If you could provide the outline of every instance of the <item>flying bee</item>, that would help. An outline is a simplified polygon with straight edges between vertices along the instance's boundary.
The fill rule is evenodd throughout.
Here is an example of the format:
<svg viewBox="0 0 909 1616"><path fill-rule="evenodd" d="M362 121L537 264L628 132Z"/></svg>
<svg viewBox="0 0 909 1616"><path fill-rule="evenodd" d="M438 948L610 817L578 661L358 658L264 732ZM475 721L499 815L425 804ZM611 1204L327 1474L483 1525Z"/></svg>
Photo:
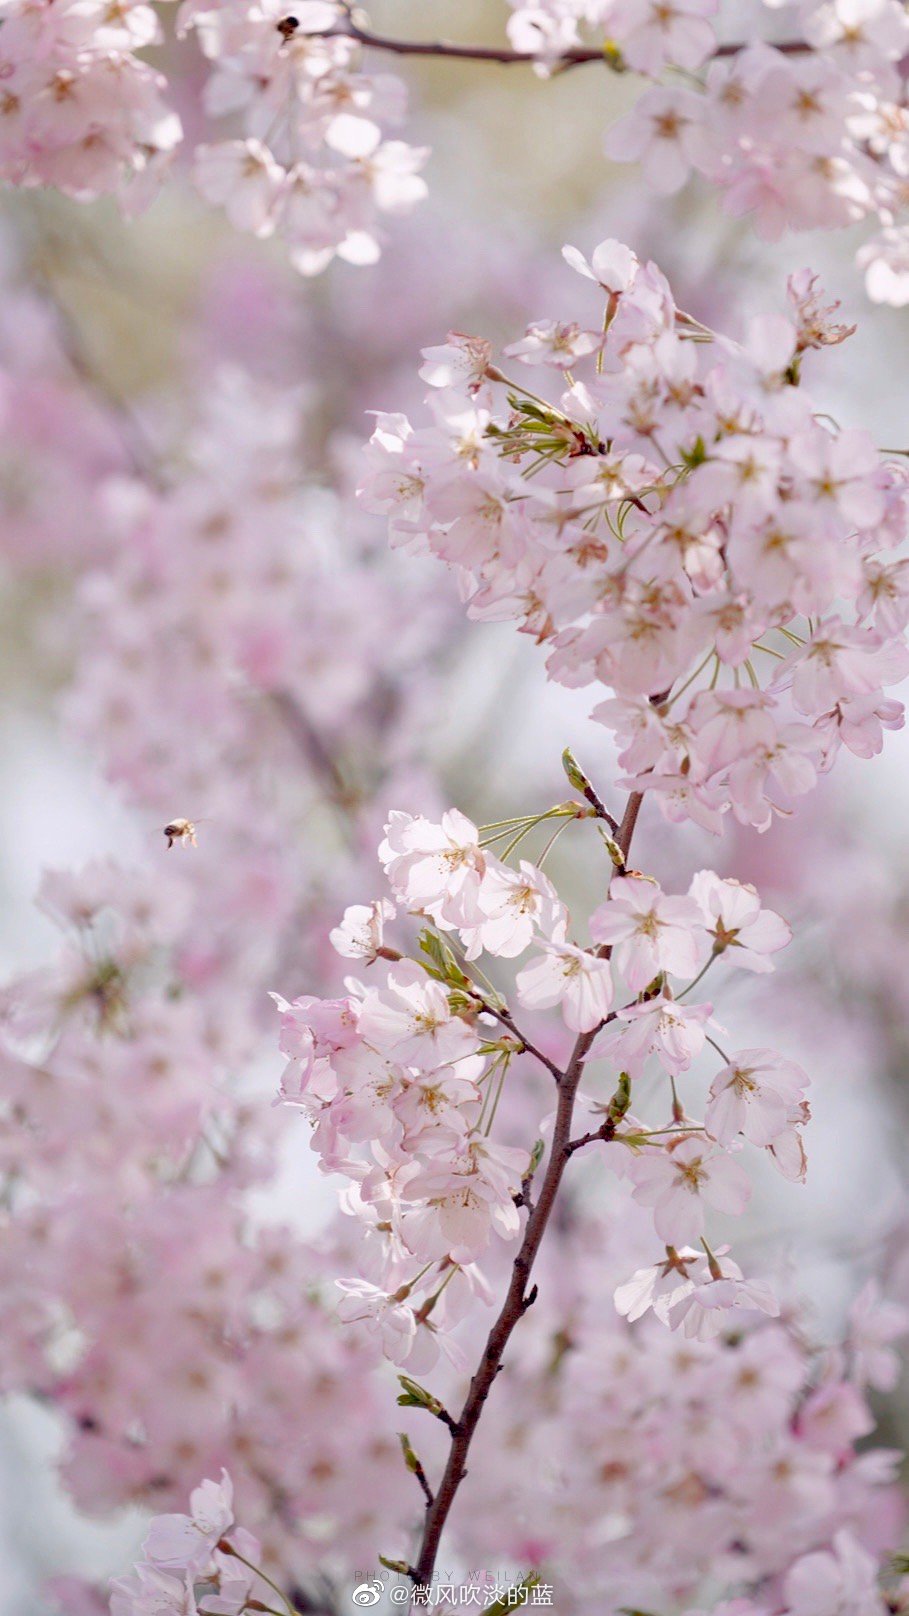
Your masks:
<svg viewBox="0 0 909 1616"><path fill-rule="evenodd" d="M195 823L185 818L176 818L167 824L163 829L163 833L167 840L168 849L173 847L174 843L178 841L184 844L197 845Z"/></svg>

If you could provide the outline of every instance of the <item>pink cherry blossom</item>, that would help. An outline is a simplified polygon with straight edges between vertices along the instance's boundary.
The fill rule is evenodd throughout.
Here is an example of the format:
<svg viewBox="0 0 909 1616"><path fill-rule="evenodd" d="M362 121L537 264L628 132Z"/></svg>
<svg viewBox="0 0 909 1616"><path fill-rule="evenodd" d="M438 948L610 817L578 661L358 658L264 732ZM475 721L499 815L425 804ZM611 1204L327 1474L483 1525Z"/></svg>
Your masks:
<svg viewBox="0 0 909 1616"><path fill-rule="evenodd" d="M529 326L523 339L508 346L505 350L506 355L527 364L547 364L563 370L569 369L581 358L597 350L601 344L601 339L596 333L583 331L574 325L565 326L555 322L535 322Z"/></svg>
<svg viewBox="0 0 909 1616"><path fill-rule="evenodd" d="M706 1259L702 1259L700 1275L692 1274L693 1285L686 1293L668 1298L665 1307L666 1321L671 1329L678 1329L686 1339L708 1340L740 1323L740 1314L776 1317L780 1313L779 1304L770 1285L765 1281L744 1278L738 1266L726 1257L721 1262L713 1261L712 1271L702 1272Z"/></svg>
<svg viewBox="0 0 909 1616"><path fill-rule="evenodd" d="M883 1616L886 1607L877 1587L875 1561L846 1530L835 1534L831 1547L804 1556L796 1562L786 1576L783 1592L787 1616L835 1616L847 1610L855 1616Z"/></svg>
<svg viewBox="0 0 909 1616"><path fill-rule="evenodd" d="M338 1308L339 1317L347 1323L366 1320L379 1335L384 1354L391 1362L402 1365L410 1361L415 1354L418 1332L417 1320L413 1310L406 1302L387 1295L378 1287L362 1279L340 1279L335 1282L344 1294ZM432 1355L427 1368L435 1360Z"/></svg>
<svg viewBox="0 0 909 1616"><path fill-rule="evenodd" d="M193 1583L188 1575L180 1577L160 1571L154 1566L140 1565L131 1578L116 1580L111 1584L110 1616L198 1616L198 1606L195 1599Z"/></svg>
<svg viewBox="0 0 909 1616"><path fill-rule="evenodd" d="M346 957L364 960L367 964L378 958L382 950L385 923L394 918L395 908L389 899L375 900L371 905L350 905L345 911L341 924L330 933L330 941L338 953Z"/></svg>
<svg viewBox="0 0 909 1616"><path fill-rule="evenodd" d="M233 1498L231 1480L223 1470L220 1483L205 1480L190 1495L190 1515L164 1515L156 1518L144 1545L144 1552L152 1562L166 1568L195 1571L204 1569L218 1541L226 1534L233 1523Z"/></svg>
<svg viewBox="0 0 909 1616"><path fill-rule="evenodd" d="M718 0L677 0L671 5L662 5L656 0L633 0L622 9L620 36L624 56L634 70L656 77L667 63L686 69L698 68L710 55L715 45L715 36L708 20L718 10Z"/></svg>
<svg viewBox="0 0 909 1616"><path fill-rule="evenodd" d="M695 1284L689 1273L702 1261L703 1253L687 1246L668 1255L665 1261L637 1271L631 1278L616 1289L614 1299L617 1312L632 1323L642 1317L651 1309L661 1317L668 1317L668 1311L673 1299L689 1293Z"/></svg>
<svg viewBox="0 0 909 1616"><path fill-rule="evenodd" d="M480 882L485 869L485 857L479 843L476 827L455 809L446 812L439 825L402 813L393 813L386 827L386 838L379 850L379 855L391 883L404 902L431 915L443 925L470 925L476 914Z"/></svg>
<svg viewBox="0 0 909 1616"><path fill-rule="evenodd" d="M520 972L517 979L517 992L521 1003L528 1007L542 1009L559 1005L566 1026L577 1032L589 1032L606 1019L612 1005L613 987L609 961L567 942L540 940L541 954Z"/></svg>
<svg viewBox="0 0 909 1616"><path fill-rule="evenodd" d="M649 1058L654 1055L666 1071L675 1074L687 1069L704 1047L706 1022L710 1020L712 1008L709 1004L687 1005L664 994L650 1001L619 1010L613 1023L599 1035L594 1052L596 1057L604 1056L633 1072L640 1072Z"/></svg>
<svg viewBox="0 0 909 1616"><path fill-rule="evenodd" d="M412 1060L430 1068L441 1066L476 1049L476 1039L465 1023L452 1013L447 995L441 985L431 980L414 964L403 962L392 966L384 989L367 989L358 1018L358 1033L366 1043L405 1062Z"/></svg>
<svg viewBox="0 0 909 1616"><path fill-rule="evenodd" d="M645 91L631 112L608 132L605 145L607 155L615 160L640 162L645 179L659 195L671 194L679 190L700 161L707 144L701 100L688 90L654 88Z"/></svg>
<svg viewBox="0 0 909 1616"><path fill-rule="evenodd" d="M707 1206L726 1213L741 1214L750 1196L749 1180L743 1169L729 1156L692 1136L675 1141L668 1150L646 1150L632 1163L631 1174L634 1184L634 1197L640 1204L653 1208L655 1229L660 1239L675 1247L690 1245L703 1234Z"/></svg>
<svg viewBox="0 0 909 1616"><path fill-rule="evenodd" d="M611 945L613 956L632 992L640 992L662 971L683 979L695 976L700 965L702 914L696 902L689 898L664 896L657 884L633 875L614 880L606 903L596 910L591 919L591 934L596 942Z"/></svg>
<svg viewBox="0 0 909 1616"><path fill-rule="evenodd" d="M598 244L592 253L589 261L575 247L567 246L562 249L563 259L580 274L594 281L611 295L618 296L629 289L635 279L639 266L637 258L630 248L616 240L608 239Z"/></svg>
<svg viewBox="0 0 909 1616"><path fill-rule="evenodd" d="M545 875L525 860L520 860L519 871L514 871L494 858L488 857L478 896L478 904L482 917L476 927L462 928L462 936L468 944L467 957L472 958L482 949L505 958L513 958L525 951L538 935L551 940L563 941L567 922L567 912L555 888Z"/></svg>
<svg viewBox="0 0 909 1616"><path fill-rule="evenodd" d="M853 1303L850 1311L849 1348L852 1374L860 1387L866 1384L882 1391L890 1391L896 1383L900 1370L899 1356L892 1343L904 1337L909 1327L909 1313L900 1306L881 1297L879 1284L873 1279L865 1284Z"/></svg>
<svg viewBox="0 0 909 1616"><path fill-rule="evenodd" d="M773 969L769 956L786 946L791 939L791 931L787 923L771 910L762 909L756 890L731 879L722 880L711 871L700 871L692 880L690 892L701 911L703 923L713 938L714 952L725 956L730 963L751 971L763 973Z"/></svg>
<svg viewBox="0 0 909 1616"><path fill-rule="evenodd" d="M195 180L200 192L208 201L225 207L229 220L234 227L261 236L269 235L275 228L276 205L283 183L283 171L263 144L253 139L198 148L195 160Z"/></svg>
<svg viewBox="0 0 909 1616"><path fill-rule="evenodd" d="M711 1137L727 1145L740 1133L753 1144L763 1146L771 1144L789 1125L793 1109L800 1105L808 1079L799 1067L780 1058L772 1050L751 1049L738 1052L713 1080L705 1116L705 1125Z"/></svg>

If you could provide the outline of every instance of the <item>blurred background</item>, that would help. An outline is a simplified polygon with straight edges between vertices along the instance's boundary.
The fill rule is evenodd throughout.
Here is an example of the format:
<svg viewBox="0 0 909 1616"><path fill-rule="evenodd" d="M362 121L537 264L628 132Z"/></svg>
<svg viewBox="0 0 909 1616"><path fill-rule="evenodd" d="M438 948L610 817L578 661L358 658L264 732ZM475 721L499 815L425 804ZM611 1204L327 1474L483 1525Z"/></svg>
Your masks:
<svg viewBox="0 0 909 1616"><path fill-rule="evenodd" d="M337 262L315 281L296 276L278 245L240 236L200 201L178 170L146 214L127 223L110 204L83 206L40 192L5 196L0 217L0 605L0 962L5 980L42 967L57 953L59 932L33 901L43 874L112 856L165 882L189 848L165 854L160 827L177 813L198 820L201 847L191 877L200 914L224 900L225 870L242 870L281 942L231 962L244 988L239 1089L266 1112L280 1065L265 992L299 993L336 971L321 940L343 903L379 890L363 873L386 807L453 802L485 822L564 797L559 754L568 743L603 791L616 771L606 736L588 720L589 696L546 683L541 653L506 626L467 624L445 571L386 550L383 524L363 515L350 497L372 410L417 407L419 350L454 329L512 341L534 317L571 316L578 289L559 252L616 235L665 269L681 305L713 326L740 335L748 314L783 308L786 274L810 264L859 331L825 357L812 385L840 422L866 425L890 448L906 443L907 314L867 304L847 233L761 244L696 185L662 202L602 155L602 133L631 97L633 86L592 66L546 82L521 68L408 61L401 65L413 102L407 138L430 146L428 201L409 219L391 221L380 264L364 271ZM813 1081L807 1185L764 1179L737 1247L775 1247L821 1338L831 1335L868 1274L884 1275L888 1295L909 1305L904 1134L909 1116L909 734L903 730L872 765L845 760L799 814L761 839L730 827L722 844L649 816L641 830L638 863L672 884L707 862L754 883L796 926L797 942L774 981L772 1011L765 991L748 990L735 1005L740 1046L771 1041L810 1069ZM66 1421L12 1371L0 1420L0 1613L35 1616L49 1574L105 1578L123 1567L136 1540L138 1512L73 1504L57 1473L68 1444ZM141 598L141 568L126 554L137 513L132 484L209 468L241 499L242 480L276 455L294 465L293 557L278 552L268 581L252 570L219 584L182 549L185 508L172 515L174 589L186 578L185 622L162 608L154 657L125 623ZM287 786L284 740L235 715L235 683L223 675L214 603L231 587L250 605L255 587L273 588L283 656L306 719L303 778ZM258 1211L317 1231L334 1201L296 1130L267 1120L282 1170L255 1185ZM375 0L372 25L391 34L491 42L501 39L505 9L482 0ZM161 52L188 130L197 129L204 67L192 40ZM289 825L295 827L294 903L261 900ZM885 1445L909 1437L909 1387L900 1384L878 1407ZM561 841L553 875L584 910L583 848ZM206 651L215 674L206 708L192 682ZM143 678L158 690L152 725L139 715ZM359 817L352 856L342 822L353 790ZM237 881L219 922L226 933L243 909ZM167 636L195 635L190 667ZM325 868L345 858L347 873L326 892Z"/></svg>

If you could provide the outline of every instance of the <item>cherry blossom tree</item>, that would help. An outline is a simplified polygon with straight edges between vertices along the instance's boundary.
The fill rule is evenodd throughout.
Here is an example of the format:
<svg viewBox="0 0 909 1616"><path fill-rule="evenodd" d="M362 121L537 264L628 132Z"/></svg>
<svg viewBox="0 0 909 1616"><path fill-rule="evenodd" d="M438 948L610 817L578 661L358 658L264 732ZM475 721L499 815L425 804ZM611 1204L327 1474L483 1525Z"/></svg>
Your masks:
<svg viewBox="0 0 909 1616"><path fill-rule="evenodd" d="M135 1569L104 1590L63 1575L49 1592L68 1616L242 1616L246 1611L340 1614L350 1603L506 1609L549 1602L584 1616L895 1616L909 1606L896 1452L876 1444L870 1395L892 1391L909 1312L869 1278L834 1346L813 1333L800 1310L798 1279L735 1233L764 1173L805 1180L818 1072L777 1042L793 926L772 900L689 839L795 835L816 791L850 758L868 769L905 717L895 689L909 672L906 451L830 414L826 365L857 331L815 273L793 264L767 311L709 325L685 310L659 265L604 230L541 270L545 315L510 285L511 341L460 332L453 266L441 264L431 300L437 335L413 364L398 338L347 410L318 372L258 370L226 328L188 365L175 395L134 405L107 385L51 284L16 293L3 376L29 497L9 498L3 546L17 575L65 578L41 623L72 649L60 716L158 842L135 864L106 849L81 870L48 870L37 903L60 935L56 957L3 989L3 1388L55 1409L67 1435L62 1475L77 1506L96 1515L139 1504L149 1519ZM906 205L908 19L898 0L720 7L715 0L512 0L500 44L447 43L385 32L346 0L186 0L175 13L130 0L6 0L0 11L0 171L9 187L53 189L82 204L111 194L130 217L187 176L237 233L279 240L302 277L364 269L355 299L372 298L382 250L432 187L434 156L408 139L406 84L385 67L430 57L453 72L527 72L539 97L568 72L580 97L614 81L626 102L602 133L606 158L634 163L657 196L704 183L760 236L860 225L858 257L871 303L909 301ZM448 573L471 620L516 625L553 686L590 693L583 765L566 746L558 801L545 794L553 770L507 786L504 816L481 823L429 742L459 700L457 660L467 636ZM255 1211L302 1128L338 1205L319 1232ZM671 883L639 851L647 822L678 849ZM778 974L759 1029L742 1007L749 985ZM256 1078L260 1061L283 1057L274 1106ZM583 874L575 891L558 877L556 843Z"/></svg>

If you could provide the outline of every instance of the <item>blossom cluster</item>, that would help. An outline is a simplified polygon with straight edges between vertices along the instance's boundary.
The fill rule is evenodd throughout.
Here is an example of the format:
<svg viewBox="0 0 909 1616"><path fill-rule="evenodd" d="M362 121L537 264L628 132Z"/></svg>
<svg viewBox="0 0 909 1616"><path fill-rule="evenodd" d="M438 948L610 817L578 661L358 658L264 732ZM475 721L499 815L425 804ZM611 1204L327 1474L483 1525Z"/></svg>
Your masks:
<svg viewBox="0 0 909 1616"><path fill-rule="evenodd" d="M98 0L6 0L0 10L0 113L0 175L8 185L52 186L82 201L113 192L134 207L151 196L182 136L180 119L164 98L166 81L136 54L161 40L161 27L154 8L143 0L123 0L113 7Z"/></svg>
<svg viewBox="0 0 909 1616"><path fill-rule="evenodd" d="M427 672L422 693L410 691L410 670L430 661L430 647L443 644L450 616L422 580L391 576L370 522L345 514L345 544L336 539L344 508L336 492L301 475L298 456L307 421L306 399L297 391L257 382L238 369L224 366L205 379L207 398L180 444L180 475L165 472L157 484L143 475L106 480L97 504L109 537L110 559L85 571L68 625L83 648L65 704L68 720L76 734L100 749L107 772L137 802L168 818L181 803L214 830L207 840L220 848L222 882L231 882L222 860L228 841L245 843L238 878L258 863L260 901L270 885L277 925L290 895L273 876L289 833L287 812L274 802L268 777L276 759L296 758L296 771L317 798L345 811L368 797L372 784L367 758L377 759L376 739L385 733L389 769L406 767L431 683ZM316 596L320 606L302 635L298 624ZM225 747L233 753L233 769L224 772Z"/></svg>
<svg viewBox="0 0 909 1616"><path fill-rule="evenodd" d="M1 1382L5 1391L23 1390L56 1408L68 1433L62 1473L77 1504L94 1513L145 1501L157 1506L180 1499L204 1471L231 1462L247 1519L259 1526L272 1556L302 1577L314 1554L296 1519L320 1517L320 1553L338 1537L349 1554L375 1553L380 1524L368 1490L388 1504L405 1492L395 1445L369 1374L375 1354L348 1332L342 1336L319 1294L342 1256L309 1247L290 1228L257 1226L246 1204L249 1192L271 1178L275 1143L267 1106L238 1090L232 1075L255 1051L254 1018L207 986L187 943L200 922L191 894L174 874L136 872L105 859L76 874L49 875L42 886L41 907L64 931L58 962L5 988L2 1005L2 1173L5 1186ZM365 1491L354 1502L344 1472L344 1455L365 1421L374 1438L362 1461ZM305 1445L294 1436L294 1409L312 1405ZM240 980L249 956L236 952ZM275 1512L276 1496L293 1503ZM225 957L224 981L235 981Z"/></svg>
<svg viewBox="0 0 909 1616"><path fill-rule="evenodd" d="M866 1388L889 1385L896 1364L892 1340L907 1327L906 1313L888 1319L870 1290L853 1308L845 1346L821 1351L777 1320L753 1319L731 1336L682 1343L653 1327L623 1326L604 1306L603 1272L620 1260L620 1241L610 1234L610 1220L576 1206L571 1266L552 1253L541 1277L559 1295L559 1321L530 1314L526 1335L478 1436L474 1488L465 1496L460 1528L475 1554L520 1565L532 1554L557 1592L570 1588L574 1609L608 1610L686 1608L710 1581L714 1587L760 1588L760 1595L716 1610L741 1616L826 1616L838 1608L852 1616L892 1616L907 1609L906 1579L881 1589L874 1550L892 1530L898 1507L892 1453L854 1448L872 1426ZM153 1519L135 1574L112 1583L112 1616L194 1616L197 1609L239 1616L243 1597L271 1602L258 1579L282 1574L255 1538L234 1525L230 1481L224 1475L193 1490L189 1512Z"/></svg>
<svg viewBox="0 0 909 1616"><path fill-rule="evenodd" d="M411 762L448 619L422 581L389 577L388 557L353 504L342 524L342 494L301 475L298 450L305 413L300 395L231 370L203 376L204 408L180 412L179 451L145 472L130 460L135 443L47 353L32 375L10 357L5 383L20 403L14 440L36 489L26 501L4 477L3 542L16 570L70 569L75 586L41 606L76 659L63 700L67 723L135 806L132 856L100 857L81 870L46 874L38 904L60 933L56 960L5 985L0 996L0 1172L4 1255L0 1384L56 1410L62 1435L61 1477L78 1507L97 1515L131 1504L175 1508L201 1476L229 1463L245 1517L287 1579L305 1579L317 1561L368 1562L393 1516L406 1521L410 1496L386 1399L375 1379L376 1351L338 1324L322 1295L352 1262L335 1227L316 1248L295 1229L251 1213L275 1178L280 1125L260 1076L274 1054L267 991L279 970L321 981L326 905L363 878L359 849L377 819L371 794L399 771L419 797L431 792ZM198 847L168 850L162 830L179 807L196 817ZM36 325L38 311L9 297L4 350ZM345 1456L360 1444L361 1487L351 1488ZM323 890L328 856L337 886ZM144 447L164 435L152 421ZM304 1443L295 1422L309 1408Z"/></svg>
<svg viewBox="0 0 909 1616"><path fill-rule="evenodd" d="M112 1584L110 1616L197 1616L203 1598L203 1610L213 1616L241 1616L258 1596L258 1608L263 1608L261 1596L269 1593L269 1580L256 1568L262 1552L260 1543L248 1531L235 1525L233 1513L233 1488L229 1475L223 1469L220 1482L204 1481L191 1492L189 1513L156 1516L143 1545L143 1556L133 1574Z"/></svg>
<svg viewBox="0 0 909 1616"><path fill-rule="evenodd" d="M838 427L820 413L799 383L807 354L848 336L810 272L791 277L787 313L753 318L743 345L714 335L677 309L663 274L619 243L606 240L588 259L566 247L568 264L598 287L606 310L602 332L589 322L535 321L505 355L554 376L556 402L503 375L485 341L453 334L443 347L424 350L429 419L415 428L403 416L380 416L361 493L369 509L388 513L393 542L435 554L460 571L473 617L512 620L549 647L548 673L564 685L607 687L593 714L618 736L627 787L655 795L665 816L720 830L724 812L761 830L811 788L844 746L862 758L881 750L883 730L903 724L903 707L885 692L908 671L909 570L904 554L909 478L900 463L882 457L865 430Z"/></svg>
<svg viewBox="0 0 909 1616"><path fill-rule="evenodd" d="M381 215L408 212L426 193L419 173L427 152L384 136L383 128L401 123L407 102L403 84L392 75L363 73L357 41L330 33L345 13L333 0L302 0L295 13L268 0L238 5L217 0L187 0L178 12L178 29L195 32L215 71L205 93L205 109L212 117L239 117L244 128L238 137L196 146L193 175L206 200L224 206L233 226L261 237L277 232L289 245L292 262L305 274L317 273L337 254L353 264L373 263L380 252ZM166 80L136 53L162 42L161 20L145 0L127 0L114 8L81 0L4 0L0 65L3 114L0 174L9 184L53 186L83 201L114 191L133 210L150 201L183 137L180 119L165 101Z"/></svg>
<svg viewBox="0 0 909 1616"><path fill-rule="evenodd" d="M909 227L904 216L909 134L903 90L909 21L899 0L807 0L799 5L721 6L716 0L511 0L511 44L544 74L564 65L579 48L616 71L630 70L648 80L632 107L606 134L606 152L616 160L641 162L646 180L660 195L677 190L694 170L719 190L729 213L751 216L759 233L773 239L786 229L843 228L863 219L874 221L878 231L859 251L871 298L900 305L909 300ZM420 173L428 152L385 134L406 116L406 89L394 74L364 70L362 41L343 0L302 0L293 8L275 0L185 0L178 13L178 33L195 32L214 71L202 97L208 117L233 120L236 133L195 146L192 165L199 191L241 231L282 237L298 270L317 274L337 255L353 264L373 264L381 251L383 216L409 212L427 193ZM98 0L5 0L0 68L3 77L1 175L11 185L52 185L84 201L113 190L133 209L150 199L182 138L180 119L164 99L166 81L137 54L160 42L160 21L145 0L127 0L112 11ZM785 36L773 45L759 37L767 9Z"/></svg>
<svg viewBox="0 0 909 1616"><path fill-rule="evenodd" d="M735 217L749 216L760 235L774 240L786 229L842 228L863 219L876 222L879 233L859 250L871 298L900 305L909 300L909 229L905 216L909 132L904 101L904 64L909 48L909 17L897 0L809 0L797 5L721 5L714 0L513 0L509 32L515 45L551 67L575 46L597 42L613 62L653 81L606 135L606 153L617 160L640 162L646 182L660 195L677 191L694 170L720 191L725 209ZM761 40L762 12L774 12L778 45ZM735 30L732 46L719 43L728 30Z"/></svg>
<svg viewBox="0 0 909 1616"><path fill-rule="evenodd" d="M609 1103L582 1092L580 1109L600 1121L615 1169L631 1181L635 1201L649 1208L667 1257L617 1292L618 1311L635 1318L651 1308L665 1323L704 1338L724 1328L729 1308L777 1313L774 1295L708 1247L689 1249L705 1233L707 1209L740 1214L750 1195L749 1178L737 1158L744 1140L766 1151L786 1177L804 1176L800 1128L808 1116L805 1073L767 1048L725 1053L710 1035L712 1004L686 1001L686 994L721 957L740 970L766 972L791 936L785 921L762 906L754 889L702 870L685 896L666 896L656 881L634 872L606 880L607 896L589 918L590 945L569 939L570 915L543 870L522 859L517 870L494 854L467 817L452 809L438 823L396 811L379 852L396 902L431 925L421 934L422 961L406 958L386 940L397 906L387 898L350 908L331 938L340 953L372 967L371 980L348 979L345 998L279 1001L286 1068L281 1098L307 1115L322 1168L351 1180L343 1204L365 1223L371 1256L361 1279L341 1281L345 1319L368 1319L392 1361L425 1368L473 1295L489 1299L475 1266L494 1236L515 1239L541 1153L493 1141L491 1134L510 1065L527 1051L558 1078L566 1068L520 1035L511 1009L476 962L483 955L511 961L533 950L514 978L516 1003L532 1012L556 1007L591 1063L608 1061L619 1087ZM688 1117L676 1087L709 1043L720 1054L702 1124ZM668 1119L645 1125L630 1109L641 1078L660 1070ZM567 803L550 813L583 819L587 805Z"/></svg>
<svg viewBox="0 0 909 1616"><path fill-rule="evenodd" d="M751 1191L747 1167L762 1158L792 1180L804 1174L805 1073L754 1038L730 1040L697 990L707 972L770 971L790 929L748 886L704 870L668 893L621 855L610 815L589 797L482 831L449 809L418 763L449 616L417 568L383 557L369 523L327 486L304 400L230 372L206 379L207 408L155 458L155 411L137 412L139 440L96 403L73 431L73 377L15 410L34 488L5 475L3 544L35 570L48 555L82 574L75 601L52 607L55 642L77 659L63 712L134 806L141 865L101 857L80 872L45 876L38 902L63 933L51 967L20 977L0 997L1 1385L55 1410L65 1433L63 1479L89 1513L182 1507L157 1520L135 1576L114 1588L113 1616L230 1616L274 1602L330 1608L352 1567L407 1541L421 1502L394 1433L411 1418L433 1475L445 1423L425 1416L441 1405L410 1376L431 1368L452 1411L486 1334L478 1302L492 1302L552 1159L553 1090L583 1047L576 1172L567 1173L536 1269L542 1305L528 1307L479 1432L451 1543L457 1556L545 1563L577 1610L675 1609L727 1595L721 1616L892 1614L907 1605L905 1588L880 1591L876 1570L900 1532L891 1454L858 1448L873 1428L866 1389L892 1389L905 1322L870 1286L853 1309L843 1347L825 1350L775 1282L744 1275L714 1221L741 1212ZM453 500L428 547L486 544L486 513L472 499L494 470L502 506L501 561L523 588L537 561L555 638L638 603L647 629L611 636L596 651L596 674L662 735L680 719L672 765L656 751L672 810L760 823L771 800L740 779L764 746L792 792L829 765L839 741L866 752L899 720L882 687L901 670L903 478L801 405L809 350L846 335L807 274L792 285L790 349L766 323L742 350L713 336L674 309L658 272L607 246L590 265L601 305L577 328L537 324L513 348L518 366L543 354L566 372L568 393L627 416L608 444L592 416L554 406L497 377L477 340L453 339L425 367L456 450L440 461L435 427L419 443L432 501ZM235 6L185 17L217 71L210 110L251 108L245 149L295 153L265 121L285 112L336 157L384 123L388 106L355 69L354 45L319 35L339 9L305 0L299 17ZM316 1247L262 1215L286 1115L270 1110L266 986L311 990L282 1009L283 1096L309 1119L325 1171L346 1179L340 1217ZM594 907L588 922L570 913L544 867L512 854L539 825L590 837ZM380 850L391 894L351 906L331 936L355 976L336 994L337 964L324 951L327 916L369 885L381 803L398 800ZM796 514L791 559L749 565L764 516ZM383 422L370 503L397 495L400 463L385 452L404 426ZM674 699L636 666L630 644L650 629L672 675ZM261 61L331 61L283 101ZM357 256L375 226L346 200L334 217L342 252ZM733 638L790 665L756 697L754 661ZM257 233L268 188L230 189ZM583 478L621 461L602 514ZM68 1616L102 1608L87 1590L60 1592ZM401 1415L380 1352L405 1371ZM627 759L628 783L646 793L649 761ZM477 609L495 611L492 572L481 578ZM491 414L495 387L510 387L509 413Z"/></svg>
<svg viewBox="0 0 909 1616"><path fill-rule="evenodd" d="M332 30L344 21L345 9L337 0L304 0L297 8L263 0L184 0L179 13L180 28L194 30L214 70L205 93L206 109L212 116L239 115L244 128L242 137L199 146L194 157L194 177L205 199L224 207L233 226L261 237L277 233L289 246L292 263L305 275L318 273L337 255L351 264L372 264L380 254L382 216L409 212L427 193L419 173L428 153L384 134L384 127L400 124L406 112L406 90L397 76L363 72L358 42Z"/></svg>
<svg viewBox="0 0 909 1616"><path fill-rule="evenodd" d="M905 1609L906 1591L888 1587L886 1604L877 1580L878 1552L894 1532L893 1454L854 1448L873 1423L866 1388L889 1384L897 1363L892 1341L908 1317L885 1319L886 1310L871 1290L855 1302L844 1346L820 1349L809 1320L801 1312L785 1320L739 1313L728 1332L703 1342L668 1334L650 1318L617 1329L609 1320L610 1292L635 1237L633 1208L621 1198L600 1209L571 1203L573 1263L566 1269L556 1248L541 1264L540 1287L550 1306L530 1309L477 1438L472 1487L463 1489L463 1526L479 1554L535 1555L559 1590L570 1589L581 1608L602 1611L712 1611L714 1598L753 1594L730 1608L739 1616L866 1611L849 1593L860 1588L870 1616Z"/></svg>

